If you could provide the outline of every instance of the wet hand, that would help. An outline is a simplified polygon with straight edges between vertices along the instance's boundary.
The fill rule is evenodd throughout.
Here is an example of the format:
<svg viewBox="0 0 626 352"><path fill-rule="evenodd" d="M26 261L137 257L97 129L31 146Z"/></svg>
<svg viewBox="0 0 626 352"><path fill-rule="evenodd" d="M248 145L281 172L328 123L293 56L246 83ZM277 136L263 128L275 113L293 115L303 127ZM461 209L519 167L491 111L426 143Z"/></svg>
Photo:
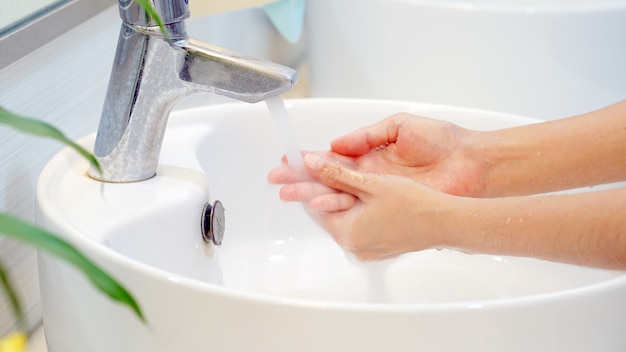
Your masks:
<svg viewBox="0 0 626 352"><path fill-rule="evenodd" d="M289 165L283 156L281 166L270 171L268 175L268 181L272 184L279 184L283 185L279 191L279 196L281 200L289 202L294 201L307 203L316 197L318 199L311 205L318 211L331 211L342 210L351 207L354 202L354 196L334 189L315 180L311 176L305 169L298 169ZM313 153L329 160L340 162L353 168L355 168L352 158L340 155L330 152L317 152L303 151L302 154L305 159L307 154Z"/></svg>
<svg viewBox="0 0 626 352"><path fill-rule="evenodd" d="M359 171L406 176L446 193L465 196L481 196L484 191L484 175L488 166L479 155L472 155L472 145L479 132L467 130L451 123L421 117L400 112L377 123L360 129L336 139L331 143L331 151L336 154L352 158L351 167Z"/></svg>
<svg viewBox="0 0 626 352"><path fill-rule="evenodd" d="M342 165L338 162L325 159L314 153L305 154L305 164L310 174L321 183L334 191L315 195L306 203L312 217L333 236L337 243L346 250L353 253L361 260L369 260L390 258L406 252L440 247L445 244L445 232L440 221L442 212L453 197L436 191L415 181L405 177L358 172Z"/></svg>
<svg viewBox="0 0 626 352"><path fill-rule="evenodd" d="M489 164L473 152L472 145L478 132L467 130L447 122L419 117L401 112L373 125L360 129L334 140L331 144L331 151L315 153L329 160L337 161L347 167L357 171L406 176L443 192L460 196L482 197L485 192L485 177ZM283 164L278 168L271 171L268 177L269 183L284 184L279 194L282 200L307 202L317 195L336 193L336 190L311 182L310 177L301 171L290 167L283 158ZM348 203L348 197L341 202Z"/></svg>

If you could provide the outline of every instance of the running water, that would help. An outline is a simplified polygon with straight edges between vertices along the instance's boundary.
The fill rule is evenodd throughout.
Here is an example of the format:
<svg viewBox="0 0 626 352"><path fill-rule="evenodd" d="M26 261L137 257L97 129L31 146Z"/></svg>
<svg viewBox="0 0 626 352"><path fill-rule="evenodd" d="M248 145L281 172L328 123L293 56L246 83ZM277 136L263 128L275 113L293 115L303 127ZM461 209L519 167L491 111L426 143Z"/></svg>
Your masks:
<svg viewBox="0 0 626 352"><path fill-rule="evenodd" d="M279 94L266 100L267 107L275 121L276 127L289 165L304 172L304 162L298 144L296 135L292 125L291 120L283 100ZM373 262L361 262L352 255L347 253L349 259L353 264L364 272L369 282L369 292L368 301L378 303L387 302L389 299L385 281L385 273L389 265L389 261Z"/></svg>
<svg viewBox="0 0 626 352"><path fill-rule="evenodd" d="M283 146L288 163L293 167L299 169L303 169L304 165L302 157L295 133L288 113L283 100L280 95L279 95L266 99L265 101L268 108L275 121L276 127L278 131L279 137Z"/></svg>
<svg viewBox="0 0 626 352"><path fill-rule="evenodd" d="M346 253L348 259L353 265L361 270L366 276L369 286L369 291L367 297L367 301L371 303L383 303L390 302L391 298L388 291L386 283L386 273L392 261L390 260L384 260L367 262L361 261L351 254Z"/></svg>

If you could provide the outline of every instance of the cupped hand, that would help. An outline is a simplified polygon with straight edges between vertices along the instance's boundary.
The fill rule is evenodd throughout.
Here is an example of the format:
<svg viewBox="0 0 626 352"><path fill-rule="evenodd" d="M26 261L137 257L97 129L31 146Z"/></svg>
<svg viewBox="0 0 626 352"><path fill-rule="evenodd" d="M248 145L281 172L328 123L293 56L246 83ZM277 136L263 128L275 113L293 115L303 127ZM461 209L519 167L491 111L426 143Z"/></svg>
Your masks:
<svg viewBox="0 0 626 352"><path fill-rule="evenodd" d="M400 113L389 117L375 124L360 129L331 141L331 150L327 152L315 152L327 159L337 161L349 168L366 173L374 173L406 176L445 193L462 196L479 197L485 194L485 177L489 164L473 152L479 132L468 130L448 122L430 119L404 113ZM317 195L337 193L329 187L313 183L300 172L283 163L281 167L271 171L268 178L271 183L285 184L279 193L282 200L307 202ZM346 202L349 197L343 196L341 202Z"/></svg>
<svg viewBox="0 0 626 352"><path fill-rule="evenodd" d="M483 162L481 157L472 153L475 137L479 132L467 130L449 122L421 117L405 113L400 113L391 116L375 124L360 129L331 141L331 152L353 158L354 168L359 171L406 176L446 193L465 196L481 196L484 190L484 175L487 165Z"/></svg>

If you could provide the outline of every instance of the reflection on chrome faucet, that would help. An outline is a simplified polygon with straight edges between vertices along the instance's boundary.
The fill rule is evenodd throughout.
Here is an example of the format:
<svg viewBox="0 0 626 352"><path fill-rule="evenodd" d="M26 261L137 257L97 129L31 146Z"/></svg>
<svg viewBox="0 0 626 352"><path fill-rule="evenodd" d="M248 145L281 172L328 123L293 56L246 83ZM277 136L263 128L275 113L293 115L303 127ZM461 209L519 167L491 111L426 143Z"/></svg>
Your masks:
<svg viewBox="0 0 626 352"><path fill-rule="evenodd" d="M292 88L298 77L297 71L275 63L246 56L187 37L184 19L190 15L187 0L161 0L151 1L164 22L167 36L163 35L158 26L143 9L131 0L118 0L122 22L117 49L93 153L101 164L102 172L92 169L88 172L92 178L109 182L132 182L145 180L155 176L161 146L169 113L176 102L186 95L201 91L214 93L247 102L257 102L285 92Z"/></svg>

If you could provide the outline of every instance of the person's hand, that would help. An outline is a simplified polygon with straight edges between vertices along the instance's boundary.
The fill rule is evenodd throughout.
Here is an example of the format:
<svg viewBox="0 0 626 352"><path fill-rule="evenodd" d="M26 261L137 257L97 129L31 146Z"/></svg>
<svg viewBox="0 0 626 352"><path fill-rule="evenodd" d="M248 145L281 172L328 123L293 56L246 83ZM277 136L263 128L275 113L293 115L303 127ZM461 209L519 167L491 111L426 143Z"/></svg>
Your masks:
<svg viewBox="0 0 626 352"><path fill-rule="evenodd" d="M485 176L488 165L480 156L472 152L478 132L467 130L447 122L419 117L405 113L401 113L389 117L375 124L355 131L332 141L330 152L317 153L325 158L341 162L345 166L357 171L406 176L443 192L456 195L479 197L485 194ZM279 193L282 200L289 201L297 201L306 202L318 195L337 192L330 188L317 183L313 183L284 162L281 167L271 171L268 178L272 184L285 184Z"/></svg>
<svg viewBox="0 0 626 352"><path fill-rule="evenodd" d="M432 248L438 248L446 245L445 212L454 197L434 190L414 180L400 176L363 173L347 168L335 161L329 161L312 152L305 155L305 164L308 172L321 183L342 193L323 193L312 197L306 204L310 215L331 234L339 245L362 260L375 260L389 258L408 252ZM337 197L337 194L350 195L350 197Z"/></svg>

